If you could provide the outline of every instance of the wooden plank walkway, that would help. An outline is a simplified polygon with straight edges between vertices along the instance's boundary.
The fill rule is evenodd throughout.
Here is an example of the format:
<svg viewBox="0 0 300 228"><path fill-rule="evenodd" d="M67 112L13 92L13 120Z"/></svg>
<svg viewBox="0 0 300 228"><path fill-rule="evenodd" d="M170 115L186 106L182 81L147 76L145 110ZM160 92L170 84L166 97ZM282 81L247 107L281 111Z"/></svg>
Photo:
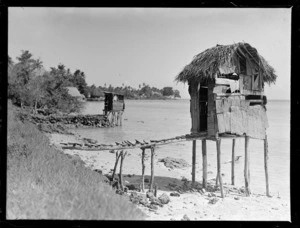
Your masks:
<svg viewBox="0 0 300 228"><path fill-rule="evenodd" d="M136 139L134 143L127 140L126 140L122 142L116 142L115 145L111 144L102 144L82 143L84 144L76 143L69 142L67 143L59 143L61 144L63 149L84 150L94 151L107 150L115 150L134 149L138 148L143 149L145 149L157 146L173 143L184 141L197 140L195 139L207 138L206 133L202 133L204 134L190 135L184 135L171 138L164 139L158 140L152 140L148 141L142 140L141 141L137 140Z"/></svg>
<svg viewBox="0 0 300 228"><path fill-rule="evenodd" d="M152 140L148 141L142 140L141 141L137 140L136 139L134 143L127 140L120 142L116 142L114 146L114 144L101 144L83 143L81 144L76 142L60 143L62 145L62 149L83 150L91 151L112 150L137 149L135 148L146 149L151 148L157 146L165 145L167 144L180 142L185 141L201 140L203 139L216 141L216 137L212 137L208 136L206 132L202 132L204 133L192 134L188 134L171 138L164 139L158 140ZM245 137L243 136L222 134L218 137L221 138L232 138Z"/></svg>

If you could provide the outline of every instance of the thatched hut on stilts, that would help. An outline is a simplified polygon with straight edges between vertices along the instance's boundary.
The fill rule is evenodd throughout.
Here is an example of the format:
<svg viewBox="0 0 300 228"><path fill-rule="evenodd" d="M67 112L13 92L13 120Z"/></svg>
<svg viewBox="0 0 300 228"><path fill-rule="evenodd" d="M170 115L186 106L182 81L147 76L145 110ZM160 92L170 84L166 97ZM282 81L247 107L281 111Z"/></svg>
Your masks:
<svg viewBox="0 0 300 228"><path fill-rule="evenodd" d="M269 195L268 178L268 145L266 133L266 129L268 125L265 106L267 102L266 96L264 96L264 83L275 83L277 77L274 70L257 51L254 47L247 43L239 43L230 45L217 45L195 56L191 63L184 67L175 80L179 82L187 82L189 86L191 118L192 122L191 135L198 135L202 142L203 170L203 187L207 186L207 167L206 140L212 140L216 141L217 153L217 177L216 184L220 184L221 195L224 197L221 172L221 139L226 138L233 138L232 151L232 184L234 184L234 166L235 138L241 137L245 137L245 165L244 174L246 195L250 196L250 180L249 157L248 144L249 146L249 138L259 139L264 140L264 150L266 185L266 194ZM196 139L193 142L193 156L192 181L195 182Z"/></svg>

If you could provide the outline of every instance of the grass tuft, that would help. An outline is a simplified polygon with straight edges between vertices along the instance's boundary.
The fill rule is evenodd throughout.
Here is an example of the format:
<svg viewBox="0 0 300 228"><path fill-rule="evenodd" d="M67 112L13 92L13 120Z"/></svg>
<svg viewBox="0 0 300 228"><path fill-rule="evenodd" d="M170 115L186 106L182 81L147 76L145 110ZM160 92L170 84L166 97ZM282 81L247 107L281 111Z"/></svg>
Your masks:
<svg viewBox="0 0 300 228"><path fill-rule="evenodd" d="M79 158L73 157L69 157L54 147L49 145L49 139L43 134L32 123L19 121L16 117L16 109L10 103L8 106L8 146L7 151L8 155L7 186L7 219L62 219L66 220L70 219L81 220L141 220L145 218L145 214L141 212L138 208L123 197L114 193L110 186L105 183L103 176L85 167L83 162Z"/></svg>

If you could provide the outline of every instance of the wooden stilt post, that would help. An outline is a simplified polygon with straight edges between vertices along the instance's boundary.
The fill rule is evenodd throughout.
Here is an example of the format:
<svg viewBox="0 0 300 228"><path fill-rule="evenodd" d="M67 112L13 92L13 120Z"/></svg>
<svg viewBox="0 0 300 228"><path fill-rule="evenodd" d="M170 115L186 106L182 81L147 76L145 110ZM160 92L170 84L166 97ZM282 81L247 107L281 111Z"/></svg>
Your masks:
<svg viewBox="0 0 300 228"><path fill-rule="evenodd" d="M215 186L217 187L219 184L219 173L217 171L216 181Z"/></svg>
<svg viewBox="0 0 300 228"><path fill-rule="evenodd" d="M115 125L118 126L119 116L119 112L116 112Z"/></svg>
<svg viewBox="0 0 300 228"><path fill-rule="evenodd" d="M155 184L154 196L157 197L157 192L158 188L157 184Z"/></svg>
<svg viewBox="0 0 300 228"><path fill-rule="evenodd" d="M217 170L217 173L215 181L215 186L218 187L219 185L219 173ZM218 138L216 141L216 147L218 148ZM218 166L218 161L217 163L217 168ZM217 149L217 150L218 150L219 149ZM218 152L217 151L217 153L218 153Z"/></svg>
<svg viewBox="0 0 300 228"><path fill-rule="evenodd" d="M122 126L122 119L123 111L121 111L120 114L120 126Z"/></svg>
<svg viewBox="0 0 300 228"><path fill-rule="evenodd" d="M144 179L145 165L145 160L144 162L145 158L145 148L142 148L142 189L141 189L143 193L144 191Z"/></svg>
<svg viewBox="0 0 300 228"><path fill-rule="evenodd" d="M118 150L116 153L116 159L114 168L113 173L111 179L112 182L114 179L115 174L118 162L121 154L119 154Z"/></svg>
<svg viewBox="0 0 300 228"><path fill-rule="evenodd" d="M217 169L218 177L220 185L221 197L224 198L223 187L221 172L221 148L220 150L221 143L221 139L217 139L216 143L217 145Z"/></svg>
<svg viewBox="0 0 300 228"><path fill-rule="evenodd" d="M245 163L244 172L245 184L245 188L246 196L250 196L251 191L250 190L250 181L249 176L250 178L249 171L249 157L248 148L249 140L249 136L245 136Z"/></svg>
<svg viewBox="0 0 300 228"><path fill-rule="evenodd" d="M112 126L115 126L115 112L113 110L112 115Z"/></svg>
<svg viewBox="0 0 300 228"><path fill-rule="evenodd" d="M204 138L202 141L202 152L203 168L203 176L202 187L205 188L207 187L207 156L206 145L206 141Z"/></svg>
<svg viewBox="0 0 300 228"><path fill-rule="evenodd" d="M264 166L265 170L266 186L266 194L269 198L270 197L269 188L268 172L268 143L267 136L266 134L264 141Z"/></svg>
<svg viewBox="0 0 300 228"><path fill-rule="evenodd" d="M153 146L151 148L151 176L150 183L150 187L149 191L152 191L153 190L154 176L154 158L155 150Z"/></svg>
<svg viewBox="0 0 300 228"><path fill-rule="evenodd" d="M121 110L118 114L118 124L120 127L121 123Z"/></svg>
<svg viewBox="0 0 300 228"><path fill-rule="evenodd" d="M235 166L234 168L235 164L235 144L236 140L234 139L233 138L232 145L232 154L231 169L231 184L234 185L235 185L235 181L234 178L235 180L234 172Z"/></svg>
<svg viewBox="0 0 300 228"><path fill-rule="evenodd" d="M121 156L120 167L119 179L120 187L122 191L124 190L123 185L123 178L122 174L123 162L127 153L128 152L123 153L125 152L123 151L120 152Z"/></svg>
<svg viewBox="0 0 300 228"><path fill-rule="evenodd" d="M196 140L193 140L192 156L192 186L194 186L195 182L195 178L196 162Z"/></svg>
<svg viewBox="0 0 300 228"><path fill-rule="evenodd" d="M113 126L113 112L111 112L111 119L110 117L111 126Z"/></svg>
<svg viewBox="0 0 300 228"><path fill-rule="evenodd" d="M113 112L113 126L117 125L116 124L116 112Z"/></svg>

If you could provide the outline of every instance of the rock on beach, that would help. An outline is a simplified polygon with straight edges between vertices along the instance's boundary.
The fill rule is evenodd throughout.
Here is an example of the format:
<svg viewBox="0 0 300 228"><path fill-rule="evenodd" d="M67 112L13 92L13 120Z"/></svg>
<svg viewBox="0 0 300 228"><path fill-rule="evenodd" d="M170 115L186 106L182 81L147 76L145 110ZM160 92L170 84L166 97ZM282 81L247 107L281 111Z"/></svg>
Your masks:
<svg viewBox="0 0 300 228"><path fill-rule="evenodd" d="M183 168L191 166L188 164L190 163L188 163L183 159L174 158L170 157L165 157L167 158L160 159L159 162L163 162L166 167L169 168L173 169L176 168Z"/></svg>
<svg viewBox="0 0 300 228"><path fill-rule="evenodd" d="M164 193L158 198L162 204L166 204L170 202L170 200L169 196L165 193Z"/></svg>

